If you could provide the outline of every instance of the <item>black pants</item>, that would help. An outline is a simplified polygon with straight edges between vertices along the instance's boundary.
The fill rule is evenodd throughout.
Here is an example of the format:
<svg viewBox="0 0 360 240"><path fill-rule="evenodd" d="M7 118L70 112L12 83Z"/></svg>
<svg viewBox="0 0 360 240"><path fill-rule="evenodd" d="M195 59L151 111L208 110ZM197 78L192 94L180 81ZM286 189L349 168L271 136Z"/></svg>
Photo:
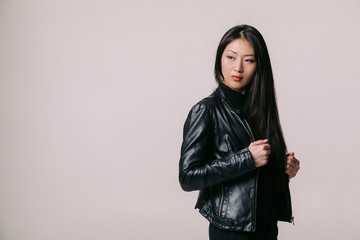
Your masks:
<svg viewBox="0 0 360 240"><path fill-rule="evenodd" d="M250 232L244 232L228 231L217 228L210 224L209 229L209 239L212 240L277 240L278 231L277 222L275 219L274 221L272 221L267 231L266 230L258 231L254 233Z"/></svg>

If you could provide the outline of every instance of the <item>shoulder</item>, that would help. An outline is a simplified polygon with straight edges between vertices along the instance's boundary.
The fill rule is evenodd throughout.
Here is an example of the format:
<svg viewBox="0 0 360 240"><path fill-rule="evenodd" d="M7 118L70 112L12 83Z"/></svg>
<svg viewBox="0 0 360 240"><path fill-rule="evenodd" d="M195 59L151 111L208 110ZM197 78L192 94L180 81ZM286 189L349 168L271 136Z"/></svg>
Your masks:
<svg viewBox="0 0 360 240"><path fill-rule="evenodd" d="M195 104L191 109L189 113L186 122L186 124L194 125L192 124L199 122L203 122L210 123L212 118L213 118L214 114L221 103L221 98L217 95L215 90L211 95L210 95L204 98Z"/></svg>
<svg viewBox="0 0 360 240"><path fill-rule="evenodd" d="M220 96L216 93L216 89L213 93L208 96L204 98L198 102L192 107L191 111L201 111L199 110L206 111L210 111L217 107L221 102L222 102Z"/></svg>

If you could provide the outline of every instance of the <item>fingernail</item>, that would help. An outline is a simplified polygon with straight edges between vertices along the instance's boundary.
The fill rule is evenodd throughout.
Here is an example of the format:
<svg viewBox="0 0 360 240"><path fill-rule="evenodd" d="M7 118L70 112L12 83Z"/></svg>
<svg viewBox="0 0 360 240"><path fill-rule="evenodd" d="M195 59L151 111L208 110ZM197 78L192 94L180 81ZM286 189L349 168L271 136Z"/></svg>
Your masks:
<svg viewBox="0 0 360 240"><path fill-rule="evenodd" d="M269 140L267 139L262 140L267 142Z"/></svg>

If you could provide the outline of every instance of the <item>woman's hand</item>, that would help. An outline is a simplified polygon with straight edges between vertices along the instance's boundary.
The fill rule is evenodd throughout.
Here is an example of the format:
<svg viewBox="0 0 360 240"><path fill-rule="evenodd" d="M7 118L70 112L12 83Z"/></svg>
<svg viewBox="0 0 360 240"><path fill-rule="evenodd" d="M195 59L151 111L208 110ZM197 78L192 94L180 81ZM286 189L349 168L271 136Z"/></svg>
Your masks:
<svg viewBox="0 0 360 240"><path fill-rule="evenodd" d="M257 140L259 141L252 142L249 146L248 148L254 160L255 167L260 167L266 165L268 162L268 156L270 153L270 146L267 142L269 141L267 140Z"/></svg>
<svg viewBox="0 0 360 240"><path fill-rule="evenodd" d="M300 168L300 164L299 160L294 157L294 153L292 152L287 155L286 165L286 169L285 171L289 178L290 179L296 176L296 175Z"/></svg>

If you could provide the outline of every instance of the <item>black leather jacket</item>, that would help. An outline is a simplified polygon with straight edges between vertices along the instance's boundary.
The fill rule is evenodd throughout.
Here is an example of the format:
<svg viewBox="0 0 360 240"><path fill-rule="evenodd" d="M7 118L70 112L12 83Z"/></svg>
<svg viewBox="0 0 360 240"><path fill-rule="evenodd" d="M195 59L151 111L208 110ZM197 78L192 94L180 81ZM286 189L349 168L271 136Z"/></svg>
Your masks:
<svg viewBox="0 0 360 240"><path fill-rule="evenodd" d="M256 225L256 213L258 172L251 154L247 147L254 139L250 128L245 119L239 117L239 110L232 108L221 88L217 88L213 94L199 102L191 109L184 126L184 131L179 168L179 179L181 187L186 191L201 190L195 208L200 208L200 213L214 225L222 229L236 231L255 231ZM276 200L277 206L277 220L292 222L292 218L290 196L288 183L284 192Z"/></svg>

